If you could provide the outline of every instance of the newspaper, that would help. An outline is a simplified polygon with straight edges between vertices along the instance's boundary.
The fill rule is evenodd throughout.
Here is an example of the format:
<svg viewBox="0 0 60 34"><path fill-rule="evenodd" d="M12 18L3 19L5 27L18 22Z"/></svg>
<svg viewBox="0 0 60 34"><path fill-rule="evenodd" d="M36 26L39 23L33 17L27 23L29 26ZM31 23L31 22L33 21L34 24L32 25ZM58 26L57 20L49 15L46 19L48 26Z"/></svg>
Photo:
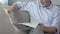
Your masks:
<svg viewBox="0 0 60 34"><path fill-rule="evenodd" d="M38 25L38 23L19 23L17 24L13 24L20 30L28 30L36 28Z"/></svg>
<svg viewBox="0 0 60 34"><path fill-rule="evenodd" d="M10 16L11 15L13 14L9 14L7 10L9 9L4 8L2 9L6 12L5 13L10 21L10 22L16 30L18 30L13 24L13 22Z"/></svg>
<svg viewBox="0 0 60 34"><path fill-rule="evenodd" d="M13 25L20 30L29 30L37 27L39 23L19 23L13 24L13 22L7 11L8 10L4 8L4 9L10 20Z"/></svg>

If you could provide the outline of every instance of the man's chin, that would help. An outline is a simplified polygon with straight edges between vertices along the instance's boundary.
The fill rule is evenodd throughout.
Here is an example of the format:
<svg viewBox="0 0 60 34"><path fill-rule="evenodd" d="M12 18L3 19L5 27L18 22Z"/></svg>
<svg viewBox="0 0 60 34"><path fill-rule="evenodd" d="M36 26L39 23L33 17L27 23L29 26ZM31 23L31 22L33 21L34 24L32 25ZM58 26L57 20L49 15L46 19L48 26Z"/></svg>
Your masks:
<svg viewBox="0 0 60 34"><path fill-rule="evenodd" d="M43 5L41 6L46 7L47 7L49 6Z"/></svg>
<svg viewBox="0 0 60 34"><path fill-rule="evenodd" d="M47 5L42 5L44 7Z"/></svg>

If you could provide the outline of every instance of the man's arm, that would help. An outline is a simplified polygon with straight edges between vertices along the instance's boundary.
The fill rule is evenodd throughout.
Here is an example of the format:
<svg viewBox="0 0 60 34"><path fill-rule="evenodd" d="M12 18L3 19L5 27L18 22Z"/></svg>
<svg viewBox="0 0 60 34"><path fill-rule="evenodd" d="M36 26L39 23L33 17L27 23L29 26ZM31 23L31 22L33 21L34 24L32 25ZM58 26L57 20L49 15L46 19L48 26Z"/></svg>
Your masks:
<svg viewBox="0 0 60 34"><path fill-rule="evenodd" d="M48 27L42 24L40 25L43 30L48 33L52 34L58 31L57 30L55 27Z"/></svg>
<svg viewBox="0 0 60 34"><path fill-rule="evenodd" d="M8 10L8 12L9 14L18 9L18 8L17 4L13 4Z"/></svg>

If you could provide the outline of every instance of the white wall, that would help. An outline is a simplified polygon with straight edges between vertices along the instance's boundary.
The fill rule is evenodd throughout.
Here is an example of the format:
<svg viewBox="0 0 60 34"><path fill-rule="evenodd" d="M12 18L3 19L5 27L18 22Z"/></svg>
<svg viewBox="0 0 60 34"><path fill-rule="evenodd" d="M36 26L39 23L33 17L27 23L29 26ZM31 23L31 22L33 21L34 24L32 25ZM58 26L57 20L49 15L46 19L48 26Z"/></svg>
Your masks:
<svg viewBox="0 0 60 34"><path fill-rule="evenodd" d="M8 0L0 0L0 4L3 5L8 5Z"/></svg>

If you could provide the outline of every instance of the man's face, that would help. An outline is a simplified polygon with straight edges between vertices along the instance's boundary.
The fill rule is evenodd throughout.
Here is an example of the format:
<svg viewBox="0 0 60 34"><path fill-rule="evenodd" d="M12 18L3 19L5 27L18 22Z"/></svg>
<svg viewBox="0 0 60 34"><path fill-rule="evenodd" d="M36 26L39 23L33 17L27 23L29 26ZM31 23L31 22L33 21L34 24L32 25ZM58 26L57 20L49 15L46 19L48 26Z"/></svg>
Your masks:
<svg viewBox="0 0 60 34"><path fill-rule="evenodd" d="M43 6L48 6L50 4L51 0L39 0Z"/></svg>

